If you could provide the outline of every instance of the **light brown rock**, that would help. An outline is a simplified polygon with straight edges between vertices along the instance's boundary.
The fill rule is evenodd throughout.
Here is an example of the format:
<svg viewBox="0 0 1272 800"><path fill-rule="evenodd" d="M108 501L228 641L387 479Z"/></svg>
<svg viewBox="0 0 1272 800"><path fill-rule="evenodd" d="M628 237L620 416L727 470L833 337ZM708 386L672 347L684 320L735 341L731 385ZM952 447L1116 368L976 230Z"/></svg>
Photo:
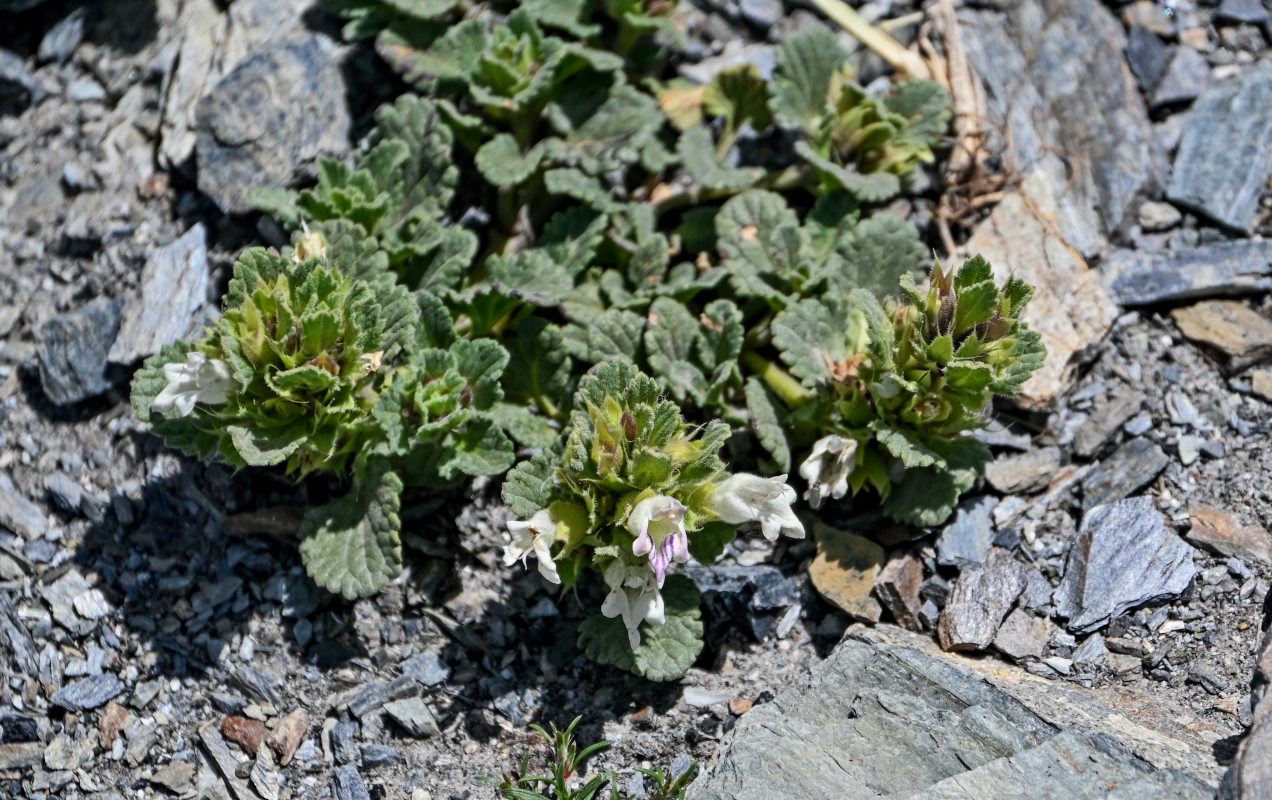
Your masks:
<svg viewBox="0 0 1272 800"><path fill-rule="evenodd" d="M1035 616L1023 609L1018 608L1010 613L1000 626L992 645L998 650L1017 662L1028 658L1041 658L1045 650L1050 637L1050 631L1046 620Z"/></svg>
<svg viewBox="0 0 1272 800"><path fill-rule="evenodd" d="M882 608L872 594L877 576L885 557L883 548L870 540L850 532L815 523L814 528L819 551L810 568L810 576L815 587L827 600L847 613L854 619L874 623L880 619Z"/></svg>
<svg viewBox="0 0 1272 800"><path fill-rule="evenodd" d="M125 708L112 700L107 703L102 712L99 721L99 741L103 750L110 751L122 730L127 727L132 718L130 712Z"/></svg>
<svg viewBox="0 0 1272 800"><path fill-rule="evenodd" d="M1043 447L1016 454L999 456L985 468L986 479L993 488L1005 494L1030 493L1046 488L1059 467L1061 455L1057 447Z"/></svg>
<svg viewBox="0 0 1272 800"><path fill-rule="evenodd" d="M270 736L270 732L263 722L241 716L229 716L222 722L222 732L226 738L240 745L244 751L250 754L255 754L259 747L260 743Z"/></svg>
<svg viewBox="0 0 1272 800"><path fill-rule="evenodd" d="M1207 505L1197 504L1189 507L1191 528L1183 537L1192 543L1224 556L1236 557L1245 561L1254 561L1266 565L1272 565L1272 538L1267 531L1256 525L1243 526L1229 513Z"/></svg>
<svg viewBox="0 0 1272 800"><path fill-rule="evenodd" d="M1240 301L1228 300L1210 300L1172 311L1172 317L1182 334L1189 339L1218 351L1230 369L1241 369L1272 353L1272 323Z"/></svg>
<svg viewBox="0 0 1272 800"><path fill-rule="evenodd" d="M1079 253L1065 241L1055 223L1057 210L1050 180L1041 172L1035 172L1024 183L1018 193L1009 195L996 206L990 217L976 226L966 246L967 253L980 253L992 264L999 281L1013 274L1034 286L1035 294L1023 317L1032 329L1039 331L1048 351L1044 365L1026 382L1018 402L1032 409L1048 409L1069 383L1072 374L1087 351L1103 337L1117 315L1117 307Z"/></svg>
<svg viewBox="0 0 1272 800"><path fill-rule="evenodd" d="M1251 391L1257 396L1272 403L1272 369L1261 368L1251 371L1249 378L1251 386Z"/></svg>
<svg viewBox="0 0 1272 800"><path fill-rule="evenodd" d="M875 593L887 608L901 627L917 632L923 630L919 619L919 613L922 606L919 591L923 578L922 563L912 554L907 553L892 559L884 566L875 579Z"/></svg>
<svg viewBox="0 0 1272 800"><path fill-rule="evenodd" d="M285 766L289 764L294 754L299 747L309 727L309 717L306 711L302 709L295 709L283 718L267 739L267 743L277 757L280 765Z"/></svg>

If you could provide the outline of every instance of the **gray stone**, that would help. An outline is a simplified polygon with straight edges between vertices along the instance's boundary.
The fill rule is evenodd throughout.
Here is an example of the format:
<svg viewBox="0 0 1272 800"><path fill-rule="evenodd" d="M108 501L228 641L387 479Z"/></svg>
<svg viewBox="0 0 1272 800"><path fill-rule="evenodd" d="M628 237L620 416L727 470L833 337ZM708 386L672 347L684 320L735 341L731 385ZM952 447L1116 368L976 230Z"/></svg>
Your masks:
<svg viewBox="0 0 1272 800"><path fill-rule="evenodd" d="M76 609L76 602L90 592L95 591L78 570L70 569L55 581L41 588L40 595L49 606L53 619L75 635L85 635L93 626L81 618Z"/></svg>
<svg viewBox="0 0 1272 800"><path fill-rule="evenodd" d="M44 93L19 56L0 47L0 113L8 111L24 109L29 104L36 103L42 98Z"/></svg>
<svg viewBox="0 0 1272 800"><path fill-rule="evenodd" d="M43 762L45 747L41 742L24 742L0 744L0 770L14 770L26 767L35 767Z"/></svg>
<svg viewBox="0 0 1272 800"><path fill-rule="evenodd" d="M1083 490L1082 508L1086 510L1130 496L1154 479L1169 464L1169 459L1157 445L1145 438L1136 438L1125 443L1107 459L1099 464L1088 473L1082 484Z"/></svg>
<svg viewBox="0 0 1272 800"><path fill-rule="evenodd" d="M1204 92L1211 84L1210 64L1205 57L1190 47L1182 46L1176 48L1168 68L1152 93L1149 107L1156 109L1175 104L1194 100Z"/></svg>
<svg viewBox="0 0 1272 800"><path fill-rule="evenodd" d="M1263 627L1265 631L1256 659L1249 698L1252 705L1252 719L1248 722L1249 730L1239 747L1231 766L1224 777L1220 790L1221 800L1256 800L1272 796L1272 702L1268 698L1272 685L1272 624L1272 614L1265 614Z"/></svg>
<svg viewBox="0 0 1272 800"><path fill-rule="evenodd" d="M0 472L0 527L8 530L29 541L41 539L47 531L47 518L43 510L18 492L6 474Z"/></svg>
<svg viewBox="0 0 1272 800"><path fill-rule="evenodd" d="M1127 43L1127 55L1129 64L1139 80L1144 91L1151 92L1165 73L1170 62L1171 52L1156 33L1141 26L1132 26L1128 32Z"/></svg>
<svg viewBox="0 0 1272 800"><path fill-rule="evenodd" d="M88 8L82 7L77 9L53 26L45 35L40 42L37 53L38 59L42 62L56 62L62 65L71 57L83 38Z"/></svg>
<svg viewBox="0 0 1272 800"><path fill-rule="evenodd" d="M923 568L921 562L913 554L905 553L893 558L886 563L875 579L875 592L884 606L889 610L899 626L914 631L920 631L924 628L920 618L922 611L922 601L920 597L920 588L923 578Z"/></svg>
<svg viewBox="0 0 1272 800"><path fill-rule="evenodd" d="M202 323L198 316L207 299L209 284L209 272L206 248L206 233L202 223L196 223L187 233L171 243L151 252L142 273L140 291L130 297L123 310L121 327L109 353L109 360L116 363L129 364L139 359L159 352L163 346L197 333Z"/></svg>
<svg viewBox="0 0 1272 800"><path fill-rule="evenodd" d="M1269 12L1260 0L1224 0L1220 5L1216 13L1216 19L1221 21L1237 23L1258 24L1266 22L1269 18Z"/></svg>
<svg viewBox="0 0 1272 800"><path fill-rule="evenodd" d="M992 643L1003 620L1027 586L1025 567L1004 551L994 551L985 564L966 569L960 574L941 613L937 631L941 648L947 650L984 650Z"/></svg>
<svg viewBox="0 0 1272 800"><path fill-rule="evenodd" d="M742 44L736 40L727 43L722 53L694 64L683 64L678 68L681 76L697 84L708 84L720 71L745 64L754 64L766 81L771 76L776 63L775 49L771 45L757 44Z"/></svg>
<svg viewBox="0 0 1272 800"><path fill-rule="evenodd" d="M174 794L182 794L191 787L196 772L194 764L188 761L174 761L157 771L150 777L150 782L163 787Z"/></svg>
<svg viewBox="0 0 1272 800"><path fill-rule="evenodd" d="M401 757L397 750L387 745L369 743L362 745L361 751L363 764L369 768L375 768L394 764L400 761Z"/></svg>
<svg viewBox="0 0 1272 800"><path fill-rule="evenodd" d="M342 720L332 727L330 735L332 750L337 764L346 764L356 762L360 754L357 741L359 730L358 724L351 720Z"/></svg>
<svg viewBox="0 0 1272 800"><path fill-rule="evenodd" d="M197 110L198 188L227 213L243 213L253 210L247 196L253 187L285 187L300 177L302 169L320 155L338 154L347 149L351 120L344 98L345 88L331 43L321 36L302 42L290 42L250 57L219 81L211 93L200 101Z"/></svg>
<svg viewBox="0 0 1272 800"><path fill-rule="evenodd" d="M742 17L750 24L758 28L766 30L780 21L784 14L783 6L781 0L739 0L738 9Z"/></svg>
<svg viewBox="0 0 1272 800"><path fill-rule="evenodd" d="M1075 664L1086 664L1099 665L1108 652L1104 638L1100 633L1096 632L1087 637L1072 653L1072 659Z"/></svg>
<svg viewBox="0 0 1272 800"><path fill-rule="evenodd" d="M1095 410L1079 428L1073 437L1073 454L1083 458L1089 458L1099 452L1120 427L1139 411L1145 399L1143 394L1135 390L1124 387L1113 393L1103 404L1098 404Z"/></svg>
<svg viewBox="0 0 1272 800"><path fill-rule="evenodd" d="M1197 436L1193 435L1184 435L1179 438L1177 447L1181 463L1185 466L1189 466L1197 461L1200 455L1200 448L1204 440Z"/></svg>
<svg viewBox="0 0 1272 800"><path fill-rule="evenodd" d="M993 647L1018 662L1030 658L1039 659L1044 653L1050 637L1047 622L1018 607L1008 615L999 628L993 640Z"/></svg>
<svg viewBox="0 0 1272 800"><path fill-rule="evenodd" d="M84 496L84 491L82 487L62 471L57 470L46 478L46 488L56 504L65 511L72 513L79 513L80 504Z"/></svg>
<svg viewBox="0 0 1272 800"><path fill-rule="evenodd" d="M426 650L403 661L400 665L403 674L408 675L424 686L432 686L444 682L450 675L450 670L436 651Z"/></svg>
<svg viewBox="0 0 1272 800"><path fill-rule="evenodd" d="M734 729L688 791L688 800L771 800L775 798L828 798L862 800L881 798L1054 798L1066 800L1116 796L1120 800L1142 797L1199 799L1212 796L1219 774L1207 740L1179 724L1148 696L1120 697L1111 690L1081 691L1060 682L1042 681L994 659L972 659L936 652L928 638L891 628L867 629L856 625L825 661L771 702L756 707L738 720ZM1135 708L1134 723L1124 713L1126 708Z"/></svg>
<svg viewBox="0 0 1272 800"><path fill-rule="evenodd" d="M432 712L421 697L412 697L385 704L384 709L387 714L406 731L411 735L418 738L424 738L428 736L440 735L440 728Z"/></svg>
<svg viewBox="0 0 1272 800"><path fill-rule="evenodd" d="M379 709L387 703L394 700L405 697L419 688L415 678L409 675L404 675L392 681L376 681L367 683L348 701L348 708L355 715L361 718L370 713Z"/></svg>
<svg viewBox="0 0 1272 800"><path fill-rule="evenodd" d="M1005 494L1030 493L1038 491L1046 487L1054 476L1060 465L1061 454L1058 447L1044 447L1029 450L1023 453L1008 455L1001 455L988 465L985 470L986 479L993 488Z"/></svg>
<svg viewBox="0 0 1272 800"><path fill-rule="evenodd" d="M1091 632L1103 626L1113 617L1143 605L1172 599L1186 590L1197 571L1193 561L1194 549L1166 527L1164 517L1154 506L1151 498L1138 497L1101 505L1087 512L1066 560L1063 578L1054 596L1057 615L1068 620L1066 628L1076 633Z"/></svg>
<svg viewBox="0 0 1272 800"><path fill-rule="evenodd" d="M96 745L90 739L74 740L64 734L59 734L47 746L44 753L44 765L51 770L72 770L77 769L87 763L92 757Z"/></svg>
<svg viewBox="0 0 1272 800"><path fill-rule="evenodd" d="M332 777L332 786L337 800L370 800L370 793L354 765L345 765L336 768Z"/></svg>
<svg viewBox="0 0 1272 800"><path fill-rule="evenodd" d="M1189 250L1153 254L1135 250L1118 250L1102 264L1100 271L1101 280L1119 304L1127 307L1210 297L1244 294L1272 289L1272 250L1265 241L1242 240L1217 243Z"/></svg>
<svg viewBox="0 0 1272 800"><path fill-rule="evenodd" d="M105 673L101 675L92 676L65 686L54 694L50 701L52 704L71 711L85 711L99 707L123 693L125 686L113 673Z"/></svg>
<svg viewBox="0 0 1272 800"><path fill-rule="evenodd" d="M1173 202L1196 211L1221 224L1239 231L1248 231L1253 223L1259 199L1272 175L1272 63L1261 62L1239 75L1214 85L1194 103L1187 116L1167 194Z"/></svg>
<svg viewBox="0 0 1272 800"><path fill-rule="evenodd" d="M66 98L74 102L103 102L107 96L106 90L96 81L90 78L71 80L66 89Z"/></svg>
<svg viewBox="0 0 1272 800"><path fill-rule="evenodd" d="M992 497L981 497L961 504L952 521L946 525L937 541L938 563L944 566L963 566L983 564L989 552L994 534L991 515L998 501Z"/></svg>
<svg viewBox="0 0 1272 800"><path fill-rule="evenodd" d="M111 383L105 376L106 357L120 327L122 300L99 299L77 309L48 319L39 328L36 335L41 382L45 393L52 402L59 405L75 403L100 394L110 388Z"/></svg>
<svg viewBox="0 0 1272 800"><path fill-rule="evenodd" d="M1139 209L1139 225L1147 232L1158 232L1170 229L1179 223L1182 219L1182 213L1172 205L1168 203L1153 201L1146 201Z"/></svg>

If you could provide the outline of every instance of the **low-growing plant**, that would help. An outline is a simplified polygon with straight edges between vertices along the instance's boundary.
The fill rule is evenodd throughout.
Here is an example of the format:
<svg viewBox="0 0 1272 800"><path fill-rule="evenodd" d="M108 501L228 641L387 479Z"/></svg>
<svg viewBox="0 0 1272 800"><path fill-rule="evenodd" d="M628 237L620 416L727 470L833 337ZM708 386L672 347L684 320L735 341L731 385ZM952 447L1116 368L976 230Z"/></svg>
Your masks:
<svg viewBox="0 0 1272 800"><path fill-rule="evenodd" d="M494 785L505 800L593 800L608 786L611 800L684 800L687 788L696 774L697 765L681 755L669 770L636 768L636 772L653 782L652 792L647 788L633 797L619 787L617 774L612 772L598 773L581 786L571 789L570 782L579 772L583 761L592 754L610 746L612 742L600 741L579 751L572 734L582 718L577 716L566 729L560 730L551 722L549 731L536 723L530 726L550 751L541 761L548 774L531 774L536 758L531 751L523 757L520 768L508 772L500 779L484 776L477 779Z"/></svg>

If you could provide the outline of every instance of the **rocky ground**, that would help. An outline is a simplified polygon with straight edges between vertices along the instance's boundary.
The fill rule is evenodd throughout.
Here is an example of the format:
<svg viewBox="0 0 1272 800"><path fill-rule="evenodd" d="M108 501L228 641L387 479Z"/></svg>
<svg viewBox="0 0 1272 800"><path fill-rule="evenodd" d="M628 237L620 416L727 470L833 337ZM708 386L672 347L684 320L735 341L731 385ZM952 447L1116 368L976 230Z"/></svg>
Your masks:
<svg viewBox="0 0 1272 800"><path fill-rule="evenodd" d="M1020 407L1001 407L987 436L999 457L950 525L927 533L887 530L875 519L828 510L816 537L799 543L739 540L715 570L693 569L707 595L708 651L682 682L657 686L585 661L574 646L580 601L552 595L536 573L510 575L498 562L505 513L490 482L459 496L417 500L404 514L419 546L402 581L380 596L351 605L322 595L305 577L285 532L296 508L325 499L332 485L197 463L169 452L131 416L127 380L138 359L212 315L235 253L278 233L243 210L243 191L266 167L277 180L301 179L316 153L346 153L377 104L396 90L367 53L333 44L334 26L299 1L121 0L31 3L0 2L0 657L0 797L455 798L492 796L474 777L498 774L534 744L525 725L583 718L580 738L616 742L588 765L593 770L668 764L683 753L711 767L698 796L741 797L763 785L754 730L801 729L822 691L876 700L907 724L857 728L874 773L829 768L814 746L787 756L866 795L939 796L966 770L991 797L1003 766L1046 773L1054 752L1089 754L1143 796L1200 796L1216 787L1252 723L1234 796L1258 797L1264 683L1251 688L1272 567L1271 324L1272 249L1259 237L1272 229L1272 69L1268 62L1272 17L1256 0L1165 9L1149 0L1111 7L1089 0L969 5L956 11L968 61L983 85L984 157L947 192L932 172L900 204L941 248L943 229L1040 286L1033 323L1046 332L1052 356ZM817 18L799 2L684 3L693 79L738 59L772 67L771 41ZM909 751L901 734L939 719L895 691L896 662L932 682L933 709L1017 726L980 749ZM254 67L278 106L245 123L218 101L222 76L280 42L288 54ZM903 43L926 37L915 2L865 4ZM321 111L332 124L308 130L284 110L298 98L346 96L353 102ZM243 154L204 144L235 125L249 129ZM891 774L914 761L877 755L890 747L935 766L903 782ZM883 73L882 61L858 50L864 84ZM1149 787L1145 763L1179 778ZM1069 775L1070 797L1095 796Z"/></svg>

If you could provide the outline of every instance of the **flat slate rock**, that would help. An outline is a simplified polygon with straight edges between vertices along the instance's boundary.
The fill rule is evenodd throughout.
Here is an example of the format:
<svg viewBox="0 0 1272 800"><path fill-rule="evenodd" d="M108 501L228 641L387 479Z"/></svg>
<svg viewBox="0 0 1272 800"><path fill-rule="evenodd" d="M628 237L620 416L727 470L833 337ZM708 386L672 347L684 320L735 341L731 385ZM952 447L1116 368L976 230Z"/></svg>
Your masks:
<svg viewBox="0 0 1272 800"><path fill-rule="evenodd" d="M945 526L936 542L938 563L944 566L970 566L984 563L993 542L995 528L990 517L999 500L993 497L981 497L961 503L952 521Z"/></svg>
<svg viewBox="0 0 1272 800"><path fill-rule="evenodd" d="M142 275L140 292L130 298L124 308L121 327L108 356L111 362L126 364L159 352L162 347L197 331L199 324L197 314L206 302L210 282L206 245L206 232L202 223L196 223L189 231L171 243L152 252L148 258Z"/></svg>
<svg viewBox="0 0 1272 800"><path fill-rule="evenodd" d="M937 631L940 644L943 650L985 650L993 642L1001 624L1028 584L1025 567L1006 552L1000 550L994 552L984 564L965 569L960 574L940 615Z"/></svg>
<svg viewBox="0 0 1272 800"><path fill-rule="evenodd" d="M198 186L224 213L239 214L254 210L247 197L253 187L285 187L300 177L301 170L318 156L336 154L347 149L351 120L345 100L345 86L331 42L323 37L311 37L303 42L293 41L251 56L223 78L197 106L197 135Z"/></svg>
<svg viewBox="0 0 1272 800"><path fill-rule="evenodd" d="M791 798L871 799L881 797L1035 798L1146 797L1186 800L1213 796L1219 773L1206 740L1172 720L1169 713L1145 696L1078 689L1037 678L994 659L976 660L937 652L929 638L887 626L874 629L855 626L825 661L775 699L746 713L688 792L688 800L769 800ZM1074 794L1072 787L1100 786L1099 778L1144 789L1139 795ZM1008 779L1017 765L1036 765L999 791L951 793L963 778L969 786L992 787ZM1062 764L1061 753L1077 756L1073 764Z"/></svg>
<svg viewBox="0 0 1272 800"><path fill-rule="evenodd" d="M1272 250L1266 241L1239 240L1212 244L1192 249L1154 254L1138 250L1117 250L1100 267L1100 277L1112 297L1122 306L1130 307L1211 297L1248 294L1272 289Z"/></svg>
<svg viewBox="0 0 1272 800"><path fill-rule="evenodd" d="M6 474L0 472L0 527L8 530L29 541L42 538L47 530L47 518L44 511L37 505L29 500L17 490Z"/></svg>
<svg viewBox="0 0 1272 800"><path fill-rule="evenodd" d="M985 470L986 479L993 488L1004 494L1032 493L1046 487L1059 469L1061 457L1059 447L1042 447L1028 450L1022 453L1001 455L988 465Z"/></svg>
<svg viewBox="0 0 1272 800"><path fill-rule="evenodd" d="M1268 631L1263 637L1255 666L1255 671L1251 685L1251 698L1253 706L1253 722L1222 782L1219 795L1222 800L1261 800L1272 796L1272 703L1269 699L1272 687L1272 613L1265 613L1263 628Z"/></svg>
<svg viewBox="0 0 1272 800"><path fill-rule="evenodd" d="M1089 472L1083 482L1083 509L1092 509L1099 505L1122 499L1134 493L1154 479L1169 464L1169 459L1158 445L1145 438L1135 438L1119 447L1112 455Z"/></svg>
<svg viewBox="0 0 1272 800"><path fill-rule="evenodd" d="M1184 308L1173 309L1171 315L1181 333L1189 339L1211 348L1220 354L1229 369L1238 370L1257 362L1272 353L1272 322L1238 300L1209 300Z"/></svg>
<svg viewBox="0 0 1272 800"><path fill-rule="evenodd" d="M1171 201L1191 209L1229 228L1245 232L1252 226L1261 196L1272 174L1272 63L1261 62L1236 76L1216 84L1199 97L1187 114L1167 193Z"/></svg>
<svg viewBox="0 0 1272 800"><path fill-rule="evenodd" d="M92 676L65 686L53 695L51 702L55 705L70 711L84 711L93 709L101 706L124 692L126 686L112 673L103 673L102 675Z"/></svg>
<svg viewBox="0 0 1272 800"><path fill-rule="evenodd" d="M1184 593L1197 572L1193 559L1195 550L1167 527L1163 516L1148 497L1137 497L1102 505L1087 512L1067 557L1062 580L1054 595L1057 615L1068 620L1067 628L1074 633L1088 633L1103 627L1111 618L1143 605L1168 600Z"/></svg>
<svg viewBox="0 0 1272 800"><path fill-rule="evenodd" d="M105 392L112 385L105 375L106 359L120 326L122 299L102 299L93 301L78 309L49 318L37 330L36 338L40 377L44 392L53 403L60 405L75 403Z"/></svg>

